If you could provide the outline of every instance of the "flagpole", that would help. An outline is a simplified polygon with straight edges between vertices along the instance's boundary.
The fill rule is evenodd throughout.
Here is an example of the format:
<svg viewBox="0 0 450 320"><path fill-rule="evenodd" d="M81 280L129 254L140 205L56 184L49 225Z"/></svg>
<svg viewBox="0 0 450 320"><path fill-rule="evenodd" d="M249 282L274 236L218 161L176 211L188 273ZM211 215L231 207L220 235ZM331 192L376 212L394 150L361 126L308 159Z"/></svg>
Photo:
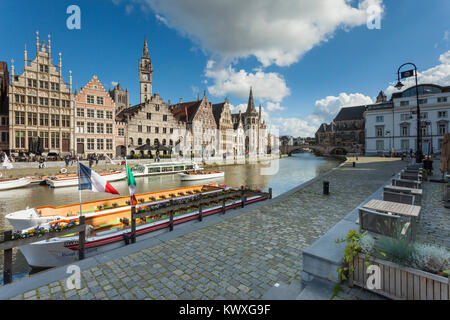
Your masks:
<svg viewBox="0 0 450 320"><path fill-rule="evenodd" d="M85 224L85 218L82 213L82 207L81 192L80 183L81 185L80 164L80 160L78 156L77 159L77 165L78 183L79 195L80 209L79 220L79 224ZM83 260L85 257L85 235L86 237L85 231L83 231L79 233L79 243L78 254L79 260Z"/></svg>

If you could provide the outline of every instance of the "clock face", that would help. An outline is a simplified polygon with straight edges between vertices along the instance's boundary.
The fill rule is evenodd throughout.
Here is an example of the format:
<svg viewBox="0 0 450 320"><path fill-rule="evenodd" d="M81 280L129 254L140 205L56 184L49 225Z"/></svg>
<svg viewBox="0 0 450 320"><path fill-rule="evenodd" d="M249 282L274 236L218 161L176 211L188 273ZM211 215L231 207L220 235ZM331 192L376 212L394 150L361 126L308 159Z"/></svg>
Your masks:
<svg viewBox="0 0 450 320"><path fill-rule="evenodd" d="M144 80L148 80L148 74L143 74L143 78Z"/></svg>

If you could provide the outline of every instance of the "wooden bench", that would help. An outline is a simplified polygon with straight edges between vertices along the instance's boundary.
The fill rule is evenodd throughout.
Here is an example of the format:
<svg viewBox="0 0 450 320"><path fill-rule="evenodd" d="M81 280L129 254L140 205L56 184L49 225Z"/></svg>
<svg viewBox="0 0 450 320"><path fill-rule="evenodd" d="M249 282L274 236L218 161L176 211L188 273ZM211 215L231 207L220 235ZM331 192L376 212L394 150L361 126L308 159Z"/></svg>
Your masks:
<svg viewBox="0 0 450 320"><path fill-rule="evenodd" d="M384 201L388 201L402 203L407 204L414 205L415 201L415 197L413 194L401 193L392 192L385 190L384 189L383 195L383 199Z"/></svg>
<svg viewBox="0 0 450 320"><path fill-rule="evenodd" d="M417 189L422 189L422 183L421 181L413 180L402 179L397 178L393 178L392 181L392 185L395 186L405 187Z"/></svg>
<svg viewBox="0 0 450 320"><path fill-rule="evenodd" d="M407 187L393 186L392 184L384 187L383 190L386 191L396 193L411 194L415 196L415 205L420 205L421 203L423 191L422 189L409 188Z"/></svg>
<svg viewBox="0 0 450 320"><path fill-rule="evenodd" d="M415 223L413 218L409 218L398 215L385 213L365 208L358 208L360 231L366 231L372 234L396 238L400 237L406 237L408 240L415 241Z"/></svg>

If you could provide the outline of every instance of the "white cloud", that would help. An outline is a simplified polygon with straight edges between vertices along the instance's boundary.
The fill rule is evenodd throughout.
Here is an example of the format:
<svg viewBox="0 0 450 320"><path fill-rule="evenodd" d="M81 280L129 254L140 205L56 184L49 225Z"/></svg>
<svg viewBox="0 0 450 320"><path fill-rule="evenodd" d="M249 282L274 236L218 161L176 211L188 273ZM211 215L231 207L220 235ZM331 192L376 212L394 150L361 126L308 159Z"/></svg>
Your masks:
<svg viewBox="0 0 450 320"><path fill-rule="evenodd" d="M442 86L446 86L450 85L450 50L440 55L439 60L440 64L430 68L418 73L418 83L421 84L429 83L433 84L437 84ZM402 79L402 83L404 84L403 90L415 85L415 77L409 77L411 78ZM391 94L399 91L393 86L395 83L392 84L385 91L386 95L390 98ZM405 67L406 68L401 70L406 70L409 68Z"/></svg>
<svg viewBox="0 0 450 320"><path fill-rule="evenodd" d="M276 111L281 111L285 110L285 107L283 107L279 104L281 103L275 103L268 101L266 104L267 109L269 112Z"/></svg>
<svg viewBox="0 0 450 320"><path fill-rule="evenodd" d="M157 20L161 21L161 22L167 26L169 26L168 23L168 21L163 17L157 14L155 16Z"/></svg>
<svg viewBox="0 0 450 320"><path fill-rule="evenodd" d="M247 72L243 69L237 71L230 65L224 68L216 67L215 61L209 60L205 70L205 76L213 80L213 84L208 87L208 91L215 96L224 96L230 94L242 98L248 98L250 87L253 87L253 94L255 99L259 99L260 102L267 101L278 103L285 97L291 93L284 79L280 74L272 72L266 73L260 70L253 73Z"/></svg>
<svg viewBox="0 0 450 320"><path fill-rule="evenodd" d="M118 83L119 82L113 81L112 80L111 84L114 88Z"/></svg>
<svg viewBox="0 0 450 320"><path fill-rule="evenodd" d="M354 27L366 25L369 15L368 8L372 6L378 7L383 14L382 0L360 0L356 1L342 0L285 0L281 1L265 0L229 0L225 1L193 0L186 1L172 0L139 0L149 6L159 16L164 18L169 26L177 30L183 35L188 37L198 44L205 50L230 61L237 58L247 57L253 55L265 66L273 64L280 66L287 66L298 61L308 51L319 44L332 38L335 32L340 29L347 30Z"/></svg>
<svg viewBox="0 0 450 320"><path fill-rule="evenodd" d="M325 122L327 123L334 119L334 118L340 110L341 108L346 107L363 105L373 103L372 98L360 93L353 93L349 94L345 93L340 93L339 96L328 96L315 102L315 109L312 115L309 116L309 120L316 124L320 125L321 123Z"/></svg>
<svg viewBox="0 0 450 320"><path fill-rule="evenodd" d="M272 132L276 132L273 130L278 130L280 136L285 135L291 135L295 137L313 137L318 128L307 121L297 118L293 117L291 118L275 118L271 119L269 127Z"/></svg>
<svg viewBox="0 0 450 320"><path fill-rule="evenodd" d="M126 14L129 15L130 15L134 8L135 7L131 4L127 4L125 7Z"/></svg>

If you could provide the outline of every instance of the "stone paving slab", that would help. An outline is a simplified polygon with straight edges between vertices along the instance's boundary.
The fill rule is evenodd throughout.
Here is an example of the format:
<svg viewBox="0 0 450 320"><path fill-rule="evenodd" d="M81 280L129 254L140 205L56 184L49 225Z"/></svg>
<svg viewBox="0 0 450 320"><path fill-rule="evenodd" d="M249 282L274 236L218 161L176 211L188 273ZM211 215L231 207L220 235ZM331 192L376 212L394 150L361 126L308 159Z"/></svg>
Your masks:
<svg viewBox="0 0 450 320"><path fill-rule="evenodd" d="M301 280L302 264L302 251L310 245L389 179L396 172L404 166L405 162L379 158L360 158L355 169L349 162L325 176L330 183L330 195L322 195L322 176L303 188L261 204L247 207L244 214L238 214L239 210L232 210L227 220L206 223L214 220L214 216L205 219L201 228L180 236L137 250L127 254L125 250L131 250L131 246L121 248L120 254L111 252L111 260L87 262L82 270L82 289L66 289L66 275L59 273L52 284L36 285L35 289L8 297L15 299L116 299L260 299L276 282L290 283ZM34 277L30 278L18 281L29 281ZM139 242L133 246L139 247Z"/></svg>

